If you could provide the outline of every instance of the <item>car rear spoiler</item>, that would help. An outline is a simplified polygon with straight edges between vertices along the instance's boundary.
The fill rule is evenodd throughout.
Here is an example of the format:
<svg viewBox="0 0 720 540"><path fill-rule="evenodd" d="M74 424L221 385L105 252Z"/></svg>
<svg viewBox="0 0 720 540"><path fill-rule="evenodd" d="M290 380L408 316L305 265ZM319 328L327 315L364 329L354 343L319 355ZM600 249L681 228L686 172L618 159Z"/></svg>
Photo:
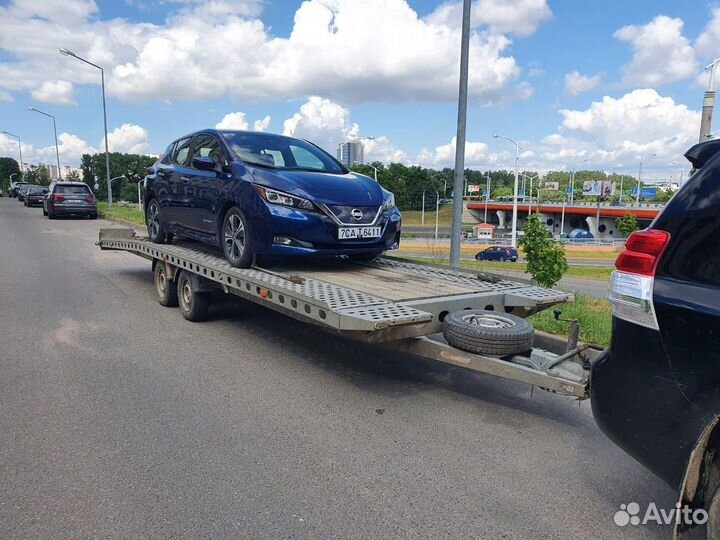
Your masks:
<svg viewBox="0 0 720 540"><path fill-rule="evenodd" d="M684 155L690 162L695 170L701 169L706 163L720 151L720 139L715 139L700 143L699 143L691 147Z"/></svg>

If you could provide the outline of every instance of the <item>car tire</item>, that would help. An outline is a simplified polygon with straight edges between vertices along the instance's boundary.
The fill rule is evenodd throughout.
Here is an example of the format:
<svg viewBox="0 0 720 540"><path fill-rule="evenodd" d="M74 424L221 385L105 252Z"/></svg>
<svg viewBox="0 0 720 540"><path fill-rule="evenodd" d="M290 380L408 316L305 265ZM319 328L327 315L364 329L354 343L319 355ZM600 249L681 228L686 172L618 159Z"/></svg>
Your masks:
<svg viewBox="0 0 720 540"><path fill-rule="evenodd" d="M168 234L166 233L160 217L160 206L156 198L152 198L148 204L146 215L146 223L148 234L148 236L153 243L160 244L169 243Z"/></svg>
<svg viewBox="0 0 720 540"><path fill-rule="evenodd" d="M48 216L48 212L43 208L43 216Z"/></svg>
<svg viewBox="0 0 720 540"><path fill-rule="evenodd" d="M154 274L154 284L157 297L160 304L165 307L178 307L178 289L176 285L172 280L168 278L166 264L162 261L157 261L155 265Z"/></svg>
<svg viewBox="0 0 720 540"><path fill-rule="evenodd" d="M504 263L504 261L505 263L507 259L503 256L502 255L499 259L499 261Z"/></svg>
<svg viewBox="0 0 720 540"><path fill-rule="evenodd" d="M479 253L475 255L475 260L478 261L479 261L483 260L481 254L480 255Z"/></svg>
<svg viewBox="0 0 720 540"><path fill-rule="evenodd" d="M222 226L220 233L220 239L223 251L226 259L231 266L238 268L249 268L252 264L254 254L252 248L252 234L247 221L243 213L238 207L234 206L228 210L223 219Z"/></svg>
<svg viewBox="0 0 720 540"><path fill-rule="evenodd" d="M531 349L534 336L534 330L531 324L525 320L509 314L485 310L463 310L448 314L443 321L442 331L447 342L452 346L461 350L478 354L486 354L498 356L503 356L521 353Z"/></svg>
<svg viewBox="0 0 720 540"><path fill-rule="evenodd" d="M95 214L92 214L88 217L93 220L94 220L98 218L98 216L95 212Z"/></svg>
<svg viewBox="0 0 720 540"><path fill-rule="evenodd" d="M53 220L57 218L56 217L55 215L52 211L48 211L47 216L49 220Z"/></svg>
<svg viewBox="0 0 720 540"><path fill-rule="evenodd" d="M177 280L177 287L176 292L178 299L178 303L181 313L186 320L193 322L200 322L206 319L208 311L210 299L210 294L206 292L201 293L194 290L193 280L190 274L182 270Z"/></svg>

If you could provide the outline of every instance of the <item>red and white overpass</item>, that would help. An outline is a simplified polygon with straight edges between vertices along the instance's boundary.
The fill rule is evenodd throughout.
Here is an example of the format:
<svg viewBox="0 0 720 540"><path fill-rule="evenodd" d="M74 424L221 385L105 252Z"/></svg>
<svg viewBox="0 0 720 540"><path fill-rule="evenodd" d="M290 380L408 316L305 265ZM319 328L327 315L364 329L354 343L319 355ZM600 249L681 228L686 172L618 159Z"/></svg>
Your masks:
<svg viewBox="0 0 720 540"><path fill-rule="evenodd" d="M634 215L642 226L649 224L659 213L665 205L655 204L625 204L621 206L617 204L577 203L566 205L559 203L518 203L518 225L521 229L530 212L540 214L541 220L553 234L568 233L575 229L589 230L596 238L621 238L622 236L617 229L616 219L629 214ZM511 228L513 204L504 202L466 201L463 216L463 223L480 223L487 222L502 228Z"/></svg>

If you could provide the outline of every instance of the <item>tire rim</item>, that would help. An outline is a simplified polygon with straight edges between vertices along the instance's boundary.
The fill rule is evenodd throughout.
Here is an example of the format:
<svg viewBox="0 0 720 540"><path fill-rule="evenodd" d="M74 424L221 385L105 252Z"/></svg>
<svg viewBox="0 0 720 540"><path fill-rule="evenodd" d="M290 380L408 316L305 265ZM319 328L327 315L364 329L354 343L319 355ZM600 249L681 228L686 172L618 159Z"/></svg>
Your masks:
<svg viewBox="0 0 720 540"><path fill-rule="evenodd" d="M236 261L242 257L245 247L245 231L243 223L239 215L235 214L231 214L226 221L224 232L224 241L225 253L231 260Z"/></svg>
<svg viewBox="0 0 720 540"><path fill-rule="evenodd" d="M192 292L190 282L188 279L185 279L182 284L180 293L180 298L183 310L187 312L190 311L192 304Z"/></svg>
<svg viewBox="0 0 720 540"><path fill-rule="evenodd" d="M148 231L152 239L153 238L158 238L160 229L159 210L157 204L154 200L150 206L148 212Z"/></svg>
<svg viewBox="0 0 720 540"><path fill-rule="evenodd" d="M160 297L163 298L166 296L167 290L167 278L165 270L162 266L158 272L156 283L157 290Z"/></svg>
<svg viewBox="0 0 720 540"><path fill-rule="evenodd" d="M515 323L509 319L498 315L478 314L469 314L462 317L462 319L465 323L486 328L493 328L502 329L515 327Z"/></svg>

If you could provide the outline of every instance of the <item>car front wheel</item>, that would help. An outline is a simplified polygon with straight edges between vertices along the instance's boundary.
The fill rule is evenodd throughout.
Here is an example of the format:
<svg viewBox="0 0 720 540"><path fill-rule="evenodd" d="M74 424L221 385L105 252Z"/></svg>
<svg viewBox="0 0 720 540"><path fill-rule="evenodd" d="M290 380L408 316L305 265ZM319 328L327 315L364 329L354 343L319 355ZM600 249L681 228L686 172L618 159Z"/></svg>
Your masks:
<svg viewBox="0 0 720 540"><path fill-rule="evenodd" d="M222 245L225 257L230 264L234 267L241 268L247 268L252 265L253 257L251 234L248 222L241 210L237 207L233 207L226 213L223 223L221 237Z"/></svg>

